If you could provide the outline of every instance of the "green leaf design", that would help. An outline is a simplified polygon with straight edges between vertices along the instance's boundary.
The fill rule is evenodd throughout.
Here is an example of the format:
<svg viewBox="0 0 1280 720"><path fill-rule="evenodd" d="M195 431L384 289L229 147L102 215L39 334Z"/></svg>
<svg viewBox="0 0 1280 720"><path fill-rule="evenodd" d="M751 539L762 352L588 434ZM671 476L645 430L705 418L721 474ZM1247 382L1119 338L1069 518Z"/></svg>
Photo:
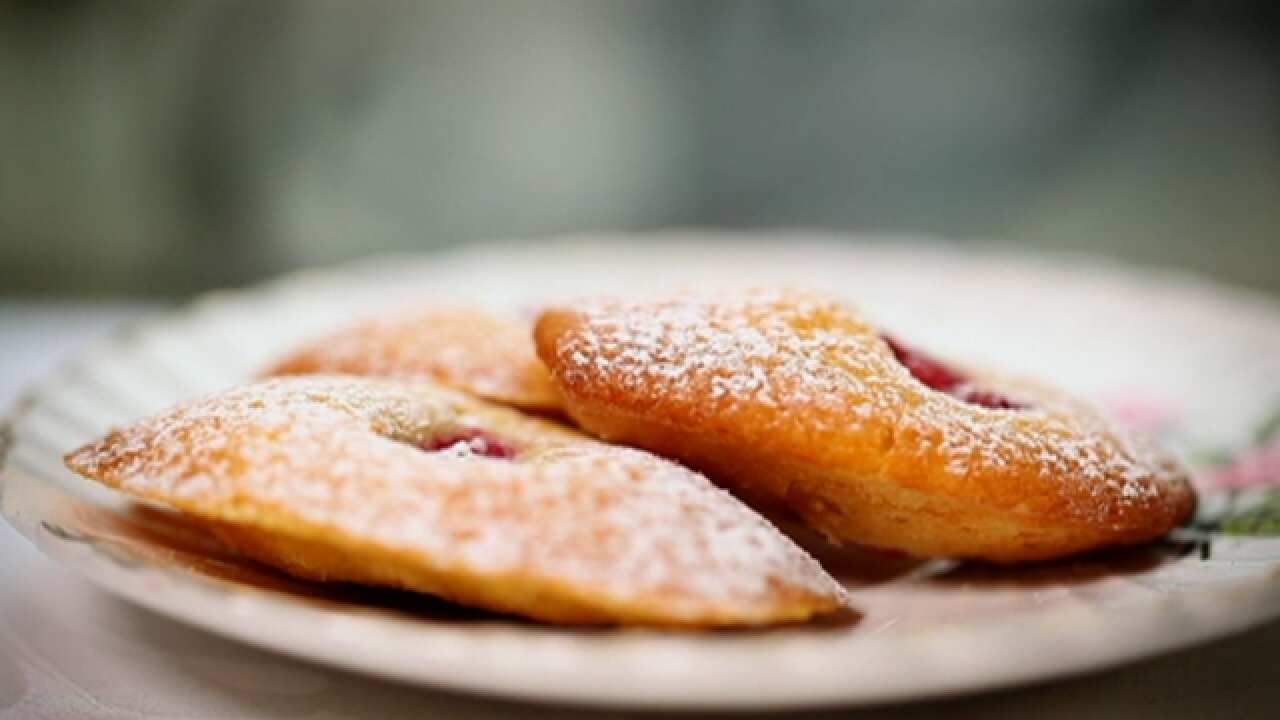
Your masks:
<svg viewBox="0 0 1280 720"><path fill-rule="evenodd" d="M1256 444L1261 445L1268 443L1280 433L1280 407L1277 407L1262 421L1256 429L1254 439Z"/></svg>
<svg viewBox="0 0 1280 720"><path fill-rule="evenodd" d="M1222 532L1229 535L1262 536L1280 536L1280 491L1271 491L1262 502L1238 513L1234 513L1222 519L1221 524Z"/></svg>
<svg viewBox="0 0 1280 720"><path fill-rule="evenodd" d="M1194 448L1186 451L1186 459L1192 466L1203 468L1213 468L1228 464L1234 457L1234 452L1223 449Z"/></svg>

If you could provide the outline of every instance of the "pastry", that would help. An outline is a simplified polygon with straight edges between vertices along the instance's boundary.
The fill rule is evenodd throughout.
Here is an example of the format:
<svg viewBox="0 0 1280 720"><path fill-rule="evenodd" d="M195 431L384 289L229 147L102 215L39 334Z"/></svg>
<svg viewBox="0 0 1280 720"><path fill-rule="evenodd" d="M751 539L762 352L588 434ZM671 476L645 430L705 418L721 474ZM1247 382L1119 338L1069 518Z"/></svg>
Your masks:
<svg viewBox="0 0 1280 720"><path fill-rule="evenodd" d="M435 594L464 604L556 623L712 627L801 621L841 606L843 591L816 562L754 512L697 473L639 450L606 445L555 423L522 415L429 383L318 375L265 381L193 401L114 432L66 456L74 471L141 499L174 507L245 555L303 578L396 587Z"/></svg>
<svg viewBox="0 0 1280 720"><path fill-rule="evenodd" d="M553 414L559 405L546 371L533 352L529 325L475 308L442 306L391 314L386 317L364 320L325 335L300 347L267 371L266 376L337 373L403 379L426 378L489 400L533 411Z"/></svg>
<svg viewBox="0 0 1280 720"><path fill-rule="evenodd" d="M1143 543L1160 536L1191 517L1196 502L1185 469L1171 456L1120 429L1088 405L1042 385L948 365L891 338L845 304L822 294L762 289L709 297L688 296L648 301L605 300L547 310L536 323L535 342L572 419L603 439L642 448L685 462L765 510L789 513L837 542L862 544L925 556L950 556L1006 563L1042 560L1109 546Z"/></svg>

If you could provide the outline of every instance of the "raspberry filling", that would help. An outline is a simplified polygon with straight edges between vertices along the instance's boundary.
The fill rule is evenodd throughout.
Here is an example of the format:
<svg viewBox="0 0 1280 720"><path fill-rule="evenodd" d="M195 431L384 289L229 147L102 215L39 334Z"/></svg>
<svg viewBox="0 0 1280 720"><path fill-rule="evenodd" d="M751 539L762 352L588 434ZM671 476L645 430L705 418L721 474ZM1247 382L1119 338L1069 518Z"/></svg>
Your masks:
<svg viewBox="0 0 1280 720"><path fill-rule="evenodd" d="M930 388L950 395L964 402L992 409L1023 409L1028 406L996 391L976 386L969 378L957 370L914 348L906 345L886 334L881 334L881 339L885 341L896 359L920 382Z"/></svg>
<svg viewBox="0 0 1280 720"><path fill-rule="evenodd" d="M513 459L517 453L513 446L482 430L471 428L462 428L430 438L419 445L420 449L427 452L448 452L455 453L461 457L478 456L499 459Z"/></svg>

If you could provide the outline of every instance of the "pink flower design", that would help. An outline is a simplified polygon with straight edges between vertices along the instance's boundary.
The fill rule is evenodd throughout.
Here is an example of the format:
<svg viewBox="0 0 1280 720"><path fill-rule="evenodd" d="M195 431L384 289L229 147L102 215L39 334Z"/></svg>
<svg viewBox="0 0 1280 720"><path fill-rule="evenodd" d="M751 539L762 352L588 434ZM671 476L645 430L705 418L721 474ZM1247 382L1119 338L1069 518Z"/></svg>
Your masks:
<svg viewBox="0 0 1280 720"><path fill-rule="evenodd" d="M1222 490L1239 490L1258 487L1280 486L1280 436L1267 443L1244 450L1234 457L1232 461L1211 471L1205 478L1209 487Z"/></svg>
<svg viewBox="0 0 1280 720"><path fill-rule="evenodd" d="M1179 422L1183 413L1181 408L1176 404L1154 396L1131 391L1117 391L1109 394L1103 398L1102 403L1115 419L1131 429L1145 433L1157 433L1168 429Z"/></svg>

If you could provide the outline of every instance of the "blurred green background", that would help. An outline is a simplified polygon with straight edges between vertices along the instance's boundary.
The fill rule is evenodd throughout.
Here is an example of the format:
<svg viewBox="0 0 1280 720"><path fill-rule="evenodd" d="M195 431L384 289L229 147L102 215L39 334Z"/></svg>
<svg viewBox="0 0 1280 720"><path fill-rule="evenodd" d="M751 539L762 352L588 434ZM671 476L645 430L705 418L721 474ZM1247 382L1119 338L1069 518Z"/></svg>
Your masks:
<svg viewBox="0 0 1280 720"><path fill-rule="evenodd" d="M571 231L699 226L764 228L786 226L931 233L1056 251L1104 253L1145 263L1193 268L1235 282L1280 292L1280 13L1272 2L1013 0L697 2L571 0L451 2L0 2L0 294L176 294L257 279L282 270L384 251L424 250L497 237L536 237Z"/></svg>

